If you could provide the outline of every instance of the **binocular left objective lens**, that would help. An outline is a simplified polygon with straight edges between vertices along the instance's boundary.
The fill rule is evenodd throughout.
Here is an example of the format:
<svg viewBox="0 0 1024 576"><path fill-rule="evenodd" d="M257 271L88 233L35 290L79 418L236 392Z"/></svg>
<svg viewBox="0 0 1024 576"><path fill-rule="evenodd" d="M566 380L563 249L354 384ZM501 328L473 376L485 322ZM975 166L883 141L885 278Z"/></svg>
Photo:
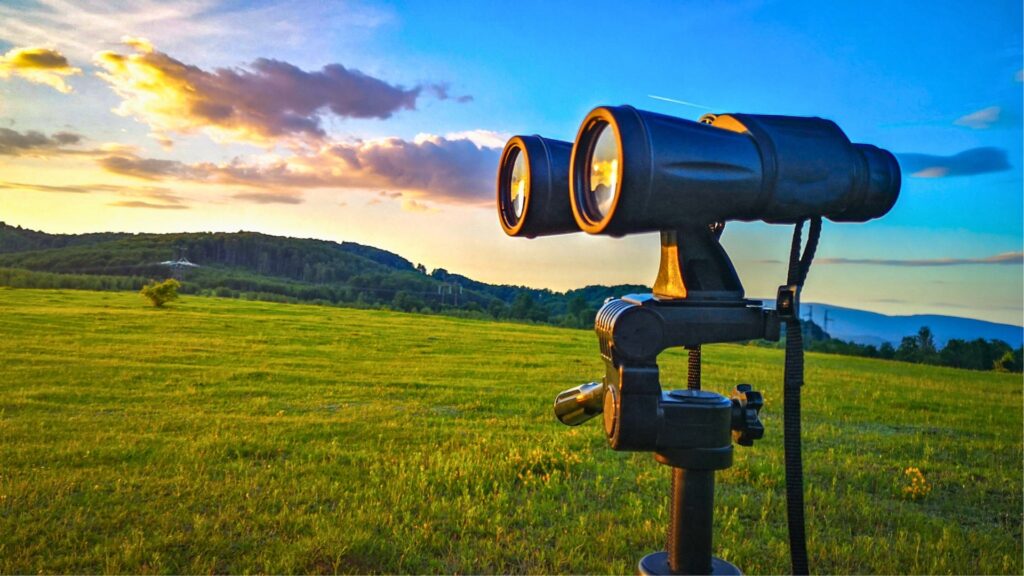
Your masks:
<svg viewBox="0 0 1024 576"><path fill-rule="evenodd" d="M572 143L533 136L515 136L508 141L502 154L498 172L497 193L499 220L504 231L511 236L533 237L559 234L580 231L572 215L569 199L569 161L572 148Z"/></svg>

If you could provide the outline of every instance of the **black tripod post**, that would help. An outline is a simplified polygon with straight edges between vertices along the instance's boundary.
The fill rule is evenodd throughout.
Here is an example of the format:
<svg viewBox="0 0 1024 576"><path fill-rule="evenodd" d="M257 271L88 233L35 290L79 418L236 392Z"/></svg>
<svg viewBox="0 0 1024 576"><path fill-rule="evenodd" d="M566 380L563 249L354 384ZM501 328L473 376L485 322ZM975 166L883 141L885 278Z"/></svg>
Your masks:
<svg viewBox="0 0 1024 576"><path fill-rule="evenodd" d="M682 468L673 468L670 502L670 524L667 537L665 554L670 572L692 574L723 573L719 570L711 570L714 499L714 470L689 470ZM642 560L640 570L650 573L655 573L651 570L646 570Z"/></svg>

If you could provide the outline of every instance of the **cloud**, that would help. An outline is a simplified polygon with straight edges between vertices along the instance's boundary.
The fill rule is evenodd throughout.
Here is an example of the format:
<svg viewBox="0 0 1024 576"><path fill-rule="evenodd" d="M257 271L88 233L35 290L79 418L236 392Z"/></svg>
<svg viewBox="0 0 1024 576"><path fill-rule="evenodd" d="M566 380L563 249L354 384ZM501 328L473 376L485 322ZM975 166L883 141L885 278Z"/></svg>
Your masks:
<svg viewBox="0 0 1024 576"><path fill-rule="evenodd" d="M954 121L954 124L967 127L978 130L983 129L1005 127L1020 128L1020 119L1019 115L1000 106L990 106L966 115Z"/></svg>
<svg viewBox="0 0 1024 576"><path fill-rule="evenodd" d="M425 88L429 91L434 94L437 99L442 100L447 100L452 99L459 103L468 103L473 101L473 97L470 95L452 96L450 93L450 85L447 83L428 84Z"/></svg>
<svg viewBox="0 0 1024 576"><path fill-rule="evenodd" d="M1017 71L1015 75L1015 80L1018 82L1024 82L1024 69L1022 69Z"/></svg>
<svg viewBox="0 0 1024 576"><path fill-rule="evenodd" d="M0 190L20 190L34 192L42 192L58 194L85 194L104 193L156 200L166 203L179 203L183 201L181 197L164 188L154 187L128 187L102 183L88 184L43 184L20 182L0 181Z"/></svg>
<svg viewBox="0 0 1024 576"><path fill-rule="evenodd" d="M160 204L141 201L118 201L107 204L108 206L128 208L162 209L188 209L188 206L181 204Z"/></svg>
<svg viewBox="0 0 1024 576"><path fill-rule="evenodd" d="M1001 109L999 106L991 106L961 117L954 121L955 125L963 126L975 129L986 129L999 122Z"/></svg>
<svg viewBox="0 0 1024 576"><path fill-rule="evenodd" d="M977 175L1007 170L1011 168L1005 150L992 147L980 147L967 150L951 156L943 156L913 153L905 153L897 155L903 171L914 177L925 178L934 178Z"/></svg>
<svg viewBox="0 0 1024 576"><path fill-rule="evenodd" d="M62 93L69 93L73 90L65 81L66 76L80 74L81 70L70 65L66 57L56 50L36 47L13 48L0 58L0 78L18 77L30 82L49 86Z"/></svg>
<svg viewBox="0 0 1024 576"><path fill-rule="evenodd" d="M81 194L95 192L96 188L91 186L75 185L59 186L12 182L0 182L0 189L5 190L25 190L43 192L64 193Z"/></svg>
<svg viewBox="0 0 1024 576"><path fill-rule="evenodd" d="M332 50L363 46L381 28L397 19L393 8L346 1L340 9L338 3L313 0L294 0L287 2L226 2L222 0L191 0L180 2L161 0L133 0L129 2L110 2L91 0L31 0L0 2L0 38L15 45L47 45L58 43L72 59L88 60L104 44L127 35L141 35L155 41L156 45L196 51L208 59L227 59L232 54L252 54L266 49L268 38L272 38L276 49L307 54L320 54Z"/></svg>
<svg viewBox="0 0 1024 576"><path fill-rule="evenodd" d="M110 172L147 180L172 180L225 185L241 185L261 190L258 194L237 197L254 201L268 201L280 197L291 203L303 189L387 189L379 194L393 198L410 194L420 200L477 205L489 204L493 199L493 181L500 149L480 146L468 139L450 139L439 136L422 135L413 141L394 138L327 145L315 152L296 154L284 158L272 157L259 162L236 159L224 164L204 163L186 164L178 161L143 158L131 153L114 154L98 159L99 166Z"/></svg>
<svg viewBox="0 0 1024 576"><path fill-rule="evenodd" d="M50 193L83 194L106 193L137 199L129 201L117 202L109 205L132 207L141 207L134 204L143 204L138 198L156 201L160 204L148 203L153 205L145 207L162 207L169 208L173 205L185 208L182 197L164 188L158 187L134 187L104 184L85 184L51 185L28 183L0 181L0 190L17 190Z"/></svg>
<svg viewBox="0 0 1024 576"><path fill-rule="evenodd" d="M147 123L163 141L169 133L188 134L205 133L220 141L246 142L264 146L279 144L322 144L327 137L321 121L328 114L339 118L386 119L403 110L414 110L418 100L425 89L442 99L449 99L447 86L441 84L419 85L408 88L387 82L341 64L329 64L318 71L306 71L284 61L261 58L242 68L220 68L209 71L181 62L158 50L141 38L125 38L124 43L134 49L134 53L124 54L108 51L97 53L93 61L103 70L97 73L123 100L116 112Z"/></svg>
<svg viewBox="0 0 1024 576"><path fill-rule="evenodd" d="M108 142L97 145L85 146L89 140L81 134L68 131L60 131L48 135L36 130L17 131L11 128L0 127L0 156L20 156L47 157L60 155L104 158L109 157L132 157L138 152L137 146L113 142Z"/></svg>
<svg viewBox="0 0 1024 576"><path fill-rule="evenodd" d="M402 199L401 208L404 211L416 213L437 212L437 209L422 202L409 198L411 199Z"/></svg>
<svg viewBox="0 0 1024 576"><path fill-rule="evenodd" d="M206 162L190 164L181 161L139 157L135 152L117 152L97 158L97 164L105 170L115 174L153 181L180 181L210 184L239 184L259 188L304 187L316 186L323 181L318 175L306 173L290 165L288 161L279 159L268 162L249 162L239 159L220 164Z"/></svg>
<svg viewBox="0 0 1024 576"><path fill-rule="evenodd" d="M293 192L241 192L233 195L232 197L238 199L259 204L299 204L304 201L301 196Z"/></svg>
<svg viewBox="0 0 1024 576"><path fill-rule="evenodd" d="M499 152L498 148L482 147L467 139L449 139L438 136L420 136L412 142L396 138L363 143L334 145L319 155L316 161L321 169L343 170L341 179L362 186L369 184L395 189L416 192L436 200L471 204L491 201L494 175L498 161Z"/></svg>
<svg viewBox="0 0 1024 576"><path fill-rule="evenodd" d="M469 140L474 143L479 147L488 147L492 148L503 149L508 140L512 137L511 133L478 129L445 134L445 138L449 140L457 140L462 139Z"/></svg>
<svg viewBox="0 0 1024 576"><path fill-rule="evenodd" d="M171 177L187 178L189 171L188 166L178 161L147 158L141 158L134 154L113 155L102 157L96 161L102 168L112 173L150 180L158 180Z"/></svg>
<svg viewBox="0 0 1024 576"><path fill-rule="evenodd" d="M185 198L164 187L154 186L137 187L106 184L86 184L52 185L0 181L0 190L17 190L50 193L85 194L104 193L120 196L128 199L108 203L109 206L133 208L178 209L188 208ZM259 190L235 193L231 197L243 201L261 204L298 204L303 201L301 193L295 190Z"/></svg>
<svg viewBox="0 0 1024 576"><path fill-rule="evenodd" d="M853 264L908 267L962 266L967 265L1021 265L1024 261L1024 252L1008 252L986 257L967 258L910 259L906 260L888 259L823 258L816 259L816 263L829 264Z"/></svg>
<svg viewBox="0 0 1024 576"><path fill-rule="evenodd" d="M21 132L8 128L0 128L0 155L16 156L25 155L42 155L66 152L65 147L80 144L84 138L79 134L68 132L58 132L48 136L40 132L32 130Z"/></svg>

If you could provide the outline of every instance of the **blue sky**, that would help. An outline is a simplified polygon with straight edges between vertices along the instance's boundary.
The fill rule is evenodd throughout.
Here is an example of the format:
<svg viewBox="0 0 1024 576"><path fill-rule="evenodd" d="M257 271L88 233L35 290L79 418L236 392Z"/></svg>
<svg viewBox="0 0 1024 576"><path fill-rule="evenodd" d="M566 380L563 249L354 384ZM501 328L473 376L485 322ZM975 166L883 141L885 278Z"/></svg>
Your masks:
<svg viewBox="0 0 1024 576"><path fill-rule="evenodd" d="M708 110L655 99L651 95L692 102L719 112L815 115L835 120L855 142L873 143L900 155L926 155L919 178L907 172L900 201L885 218L862 225L827 224L805 298L890 313L945 313L1022 324L1022 307L1022 47L1020 2L819 2L355 3L194 1L185 3L38 0L0 4L0 79L0 125L14 144L0 148L0 220L54 232L216 230L245 230L363 242L395 251L411 259L485 280L565 289L590 283L651 282L657 265L657 236L612 240L578 235L525 241L502 236L491 203L498 145L508 135L522 133L571 140L585 113L596 105L624 104L694 119ZM751 295L770 295L783 278L788 229L762 224L733 224L726 230L725 242ZM14 51L42 48L68 61L59 77L66 87L31 76ZM192 85L204 105L236 107L234 124L199 116L184 87ZM384 83L352 89L352 74L319 73L334 63ZM382 108L361 107L336 95L369 89ZM309 112L293 113L317 86L328 86ZM139 79L154 73L174 92L160 92ZM76 142L53 140L60 131L80 137ZM236 104L250 92L261 98L256 104ZM31 130L49 139L28 145ZM146 43L124 44L125 37L145 38ZM281 64L259 68L261 57Z"/></svg>

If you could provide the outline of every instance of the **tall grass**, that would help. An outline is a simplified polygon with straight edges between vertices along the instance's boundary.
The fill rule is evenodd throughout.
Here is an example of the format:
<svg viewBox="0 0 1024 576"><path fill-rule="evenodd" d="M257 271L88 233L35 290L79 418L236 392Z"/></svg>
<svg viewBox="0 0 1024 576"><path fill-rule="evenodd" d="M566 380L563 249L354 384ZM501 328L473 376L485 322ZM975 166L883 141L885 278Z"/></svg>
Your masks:
<svg viewBox="0 0 1024 576"><path fill-rule="evenodd" d="M568 430L551 417L552 396L561 389L601 376L594 334L584 331L373 311L188 297L159 310L149 307L137 294L0 289L0 572L130 572L134 573L295 572L630 573L641 556L662 546L667 519L668 471L646 454L616 453L607 448L597 423ZM804 395L809 545L813 571L831 573L1022 573L1022 381L1018 376L809 354ZM735 467L718 474L715 552L752 574L788 571L781 448L781 351L726 344L705 348L705 387L725 392L741 381L765 390L767 438L750 449L738 448ZM672 351L662 356L664 386L685 386L685 355Z"/></svg>

